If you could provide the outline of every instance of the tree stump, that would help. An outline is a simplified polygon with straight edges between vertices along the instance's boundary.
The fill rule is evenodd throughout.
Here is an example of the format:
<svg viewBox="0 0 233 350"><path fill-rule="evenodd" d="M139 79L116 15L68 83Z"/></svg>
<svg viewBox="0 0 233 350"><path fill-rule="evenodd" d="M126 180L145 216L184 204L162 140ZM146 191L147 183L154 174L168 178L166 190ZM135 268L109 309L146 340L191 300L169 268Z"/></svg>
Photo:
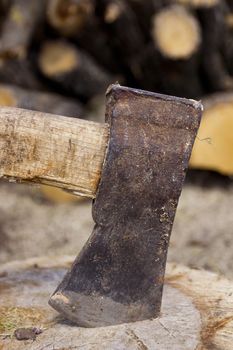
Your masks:
<svg viewBox="0 0 233 350"><path fill-rule="evenodd" d="M168 264L163 299L161 314L159 318L121 325L96 328L81 328L69 323L48 306L47 300L73 260L73 257L48 257L46 258L35 258L24 261L17 261L3 265L0 270L0 350L7 350L53 350L77 349L92 350L116 350L120 349L135 350L174 350L195 350L213 349L232 350L233 338L233 283L226 279L210 272L191 269L180 265ZM34 336L30 337L31 331L29 327L34 327ZM17 340L23 336L29 340Z"/></svg>

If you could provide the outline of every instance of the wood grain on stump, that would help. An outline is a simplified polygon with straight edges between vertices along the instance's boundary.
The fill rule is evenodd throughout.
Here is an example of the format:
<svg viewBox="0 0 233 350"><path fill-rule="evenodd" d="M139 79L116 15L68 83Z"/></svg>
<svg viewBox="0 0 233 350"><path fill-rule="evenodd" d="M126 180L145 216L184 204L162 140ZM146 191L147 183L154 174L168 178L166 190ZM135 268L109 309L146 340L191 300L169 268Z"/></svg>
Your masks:
<svg viewBox="0 0 233 350"><path fill-rule="evenodd" d="M154 319L121 325L96 328L83 328L74 326L63 319L52 309L47 304L49 296L54 290L73 260L73 257L54 257L50 258L39 258L5 264L0 268L0 350L19 350L24 349L36 350L45 349L49 350L80 349L88 350L95 349L109 350L113 349L166 350L170 349L189 350L219 349L232 350L233 336L233 283L210 272L194 270L176 264L168 264L161 315L158 319ZM17 340L13 334L16 329L34 327L43 332L37 335L36 340Z"/></svg>

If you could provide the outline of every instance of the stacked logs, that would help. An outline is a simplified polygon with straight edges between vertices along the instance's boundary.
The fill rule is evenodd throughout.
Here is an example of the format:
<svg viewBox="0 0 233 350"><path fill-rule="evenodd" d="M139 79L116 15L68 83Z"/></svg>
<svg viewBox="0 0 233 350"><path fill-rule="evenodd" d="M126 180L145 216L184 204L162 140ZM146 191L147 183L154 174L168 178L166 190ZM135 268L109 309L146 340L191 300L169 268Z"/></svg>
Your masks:
<svg viewBox="0 0 233 350"><path fill-rule="evenodd" d="M31 0L26 7L24 0L0 0L0 20L1 24L0 39L0 82L20 86L27 89L50 91L74 97L85 103L94 96L103 93L108 85L117 80L127 85L174 95L196 98L208 93L233 90L233 0L68 0Z"/></svg>
<svg viewBox="0 0 233 350"><path fill-rule="evenodd" d="M104 93L109 84L116 82L133 87L179 96L198 99L208 94L214 93L229 94L233 89L233 0L46 0L30 0L25 7L25 0L0 0L0 105L9 104L48 112L81 117L85 114L86 105Z"/></svg>

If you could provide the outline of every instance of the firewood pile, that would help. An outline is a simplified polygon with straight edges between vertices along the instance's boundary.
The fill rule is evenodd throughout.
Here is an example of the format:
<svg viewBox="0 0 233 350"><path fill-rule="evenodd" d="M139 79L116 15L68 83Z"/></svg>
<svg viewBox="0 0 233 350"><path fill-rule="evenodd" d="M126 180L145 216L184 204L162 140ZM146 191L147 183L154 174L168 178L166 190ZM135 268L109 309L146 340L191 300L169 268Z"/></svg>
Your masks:
<svg viewBox="0 0 233 350"><path fill-rule="evenodd" d="M70 116L83 116L89 103L98 96L103 95L108 85L116 81L124 85L183 97L199 99L206 95L221 92L221 99L213 97L218 109L225 93L224 101L230 104L230 108L233 113L233 76L233 0L46 0L0 0L0 105L21 107ZM195 156L195 164L203 163ZM223 128L228 128L228 123ZM224 108L220 108L224 114Z"/></svg>

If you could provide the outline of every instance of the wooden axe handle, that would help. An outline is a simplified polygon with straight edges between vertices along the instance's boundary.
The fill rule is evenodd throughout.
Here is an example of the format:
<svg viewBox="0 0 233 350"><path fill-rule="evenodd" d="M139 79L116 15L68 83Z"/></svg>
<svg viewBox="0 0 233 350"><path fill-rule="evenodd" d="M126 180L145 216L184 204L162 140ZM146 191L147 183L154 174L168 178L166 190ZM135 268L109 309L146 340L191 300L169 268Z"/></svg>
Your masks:
<svg viewBox="0 0 233 350"><path fill-rule="evenodd" d="M22 109L9 107L0 108L0 178L5 178L21 182L31 182L45 184L55 186L72 192L79 195L94 198L98 185L108 143L109 133L109 129L108 125L79 119L60 116Z"/></svg>

